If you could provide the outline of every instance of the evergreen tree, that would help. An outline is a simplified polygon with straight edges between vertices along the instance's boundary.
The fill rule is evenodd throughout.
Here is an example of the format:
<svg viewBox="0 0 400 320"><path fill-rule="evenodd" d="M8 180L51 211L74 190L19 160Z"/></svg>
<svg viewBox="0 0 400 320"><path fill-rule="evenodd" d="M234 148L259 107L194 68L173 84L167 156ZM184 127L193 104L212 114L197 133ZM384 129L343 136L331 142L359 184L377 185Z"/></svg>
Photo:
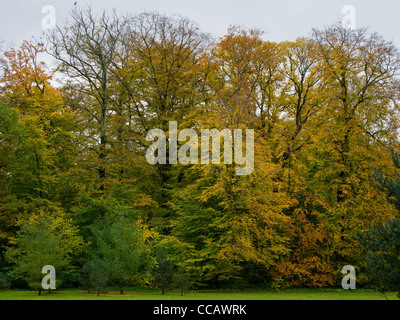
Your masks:
<svg viewBox="0 0 400 320"><path fill-rule="evenodd" d="M152 271L153 276L155 285L162 290L162 294L164 295L166 290L173 288L174 275L177 267L171 256L164 248L159 248L161 249L156 250L155 256L156 264L155 268Z"/></svg>
<svg viewBox="0 0 400 320"><path fill-rule="evenodd" d="M94 290L98 296L102 293L106 293L110 277L110 273L105 264L105 261L97 256L90 256L86 261L82 268L83 278L83 284L88 291Z"/></svg>
<svg viewBox="0 0 400 320"><path fill-rule="evenodd" d="M0 273L0 292L3 292L3 290L6 290L10 288L10 281L8 279L7 275L5 273L1 272Z"/></svg>
<svg viewBox="0 0 400 320"><path fill-rule="evenodd" d="M145 230L141 229L135 221L126 217L121 216L114 222L110 217L107 219L98 219L93 225L91 230L92 234L92 247L89 253L89 261L87 267L89 271L89 277L93 274L101 274L101 283L96 283L97 289L104 288L107 279L106 275L109 273L108 284L114 284L118 286L122 295L125 287L130 284L139 283L145 280L150 260L149 258Z"/></svg>
<svg viewBox="0 0 400 320"><path fill-rule="evenodd" d="M396 219L388 219L385 224L372 227L369 231L363 232L359 232L359 238L361 243L365 248L367 252L367 263L366 268L369 278L372 283L380 292L384 293L391 290L397 291L400 298L400 220ZM375 177L378 183L379 188L386 193L388 199L400 212L400 177L398 173L395 173L393 178L385 176L381 170L375 169ZM396 169L400 169L400 161L399 154L392 152L393 163Z"/></svg>

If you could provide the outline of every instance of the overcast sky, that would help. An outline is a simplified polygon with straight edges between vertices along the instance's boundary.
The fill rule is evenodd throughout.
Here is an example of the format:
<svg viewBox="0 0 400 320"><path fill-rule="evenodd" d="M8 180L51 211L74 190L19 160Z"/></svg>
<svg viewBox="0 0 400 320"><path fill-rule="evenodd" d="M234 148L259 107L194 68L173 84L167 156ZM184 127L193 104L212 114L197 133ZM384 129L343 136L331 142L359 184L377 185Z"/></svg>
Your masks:
<svg viewBox="0 0 400 320"><path fill-rule="evenodd" d="M218 37L224 35L229 25L236 24L251 28L258 28L265 32L264 39L274 41L295 40L298 36L310 36L311 28L326 26L339 21L343 18L342 9L345 5L352 5L356 10L356 21L357 27L369 27L371 31L375 31L381 34L388 40L393 40L400 48L400 1L396 0L344 0L220 0L97 0L89 1L76 0L78 5L82 6L88 3L96 10L116 8L120 13L140 13L144 11L157 11L161 13L178 14L188 17L197 22L203 31ZM8 46L17 46L25 39L29 40L32 36L39 37L43 31L42 20L47 15L42 13L42 8L47 5L53 6L55 10L57 23L62 24L74 6L75 0L0 0L0 39L4 40Z"/></svg>

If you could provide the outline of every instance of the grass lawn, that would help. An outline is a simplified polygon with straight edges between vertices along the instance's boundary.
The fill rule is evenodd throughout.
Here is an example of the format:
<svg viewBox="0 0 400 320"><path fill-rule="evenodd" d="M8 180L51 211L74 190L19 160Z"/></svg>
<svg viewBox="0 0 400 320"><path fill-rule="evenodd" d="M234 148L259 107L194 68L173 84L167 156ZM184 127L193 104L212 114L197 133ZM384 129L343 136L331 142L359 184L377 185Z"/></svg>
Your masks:
<svg viewBox="0 0 400 320"><path fill-rule="evenodd" d="M158 291L127 291L121 296L118 291L111 291L107 294L102 294L98 296L94 293L73 289L56 291L51 293L43 292L39 297L37 291L25 290L8 290L0 293L0 300L386 300L386 298L381 294L372 290L360 289L354 290L332 289L294 289L278 291L260 291L244 292L234 291L230 292L226 291L193 291L187 292L182 298L179 293L169 292L163 295ZM390 300L398 300L396 293L389 293L385 296Z"/></svg>

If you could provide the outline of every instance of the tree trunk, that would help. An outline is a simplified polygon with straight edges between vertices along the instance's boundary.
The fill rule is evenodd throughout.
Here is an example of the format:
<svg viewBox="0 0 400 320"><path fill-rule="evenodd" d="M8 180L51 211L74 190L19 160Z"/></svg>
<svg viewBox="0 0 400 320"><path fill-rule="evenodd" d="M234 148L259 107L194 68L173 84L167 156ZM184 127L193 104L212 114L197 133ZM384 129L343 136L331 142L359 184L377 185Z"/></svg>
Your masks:
<svg viewBox="0 0 400 320"><path fill-rule="evenodd" d="M106 149L107 140L105 134L101 132L100 144L100 148L98 158L99 156L100 165L98 169L98 172L100 181L100 185L99 190L102 192L106 191L105 190L105 183L106 173L105 164L107 156Z"/></svg>

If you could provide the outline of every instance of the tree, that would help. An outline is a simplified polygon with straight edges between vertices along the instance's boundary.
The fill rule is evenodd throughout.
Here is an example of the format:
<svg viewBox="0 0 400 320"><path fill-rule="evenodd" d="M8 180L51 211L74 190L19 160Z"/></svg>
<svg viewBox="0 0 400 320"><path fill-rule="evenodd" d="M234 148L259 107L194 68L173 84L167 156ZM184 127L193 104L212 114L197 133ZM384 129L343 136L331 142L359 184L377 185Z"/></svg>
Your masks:
<svg viewBox="0 0 400 320"><path fill-rule="evenodd" d="M89 7L85 9L76 8L71 14L71 19L63 26L58 27L47 34L47 52L59 62L58 71L65 81L61 87L65 104L74 111L76 122L75 132L76 136L75 145L79 150L74 161L75 166L68 173L68 183L74 192L69 200L70 205L75 196L79 198L88 194L95 199L104 196L118 188L122 193L131 195L129 201L134 203L144 211L149 209L154 203L148 191L148 177L145 173L151 170L143 155L143 130L139 130L141 137L137 132L138 123L133 119L132 98L126 91L126 85L121 79L125 64L126 40L129 34L127 30L128 19L105 11L98 17ZM129 65L129 77L135 77L135 68Z"/></svg>
<svg viewBox="0 0 400 320"><path fill-rule="evenodd" d="M98 296L102 293L106 293L110 278L110 271L108 270L104 260L96 256L89 256L85 262L82 268L83 278L83 285L87 288L89 292L92 290L96 291Z"/></svg>
<svg viewBox="0 0 400 320"><path fill-rule="evenodd" d="M321 96L323 104L318 114L319 122L317 134L313 139L313 143L307 149L307 153L302 155L307 187L306 191L324 207L325 231L328 232L327 245L333 263L339 275L342 265L359 263L363 260L356 232L357 228L372 223L382 223L394 212L386 202L382 193L375 188L375 182L372 176L374 167L387 168L390 164L390 153L387 148L397 143L398 113L398 90L399 82L396 76L400 66L399 52L393 43L387 41L380 36L365 29L353 30L336 25L320 30L314 30L313 39L316 44L317 55L320 60L322 82L324 86Z"/></svg>
<svg viewBox="0 0 400 320"><path fill-rule="evenodd" d="M400 221L398 219L388 219L386 223L373 226L370 226L368 230L363 231L359 230L358 233L359 240L366 252L367 261L366 262L366 269L370 281L380 292L384 293L390 290L398 291L398 295L400 298L400 269L399 265L400 257ZM374 175L380 189L386 193L388 201L394 205L399 213L400 211L400 176L398 172L400 168L400 155L392 151L392 155L395 171L392 177L385 176L382 170L376 169Z"/></svg>
<svg viewBox="0 0 400 320"><path fill-rule="evenodd" d="M150 144L143 139L149 129L158 128L164 130L169 137L168 121L178 121L178 126L187 127L192 121L192 115L208 97L207 85L205 81L208 69L208 58L207 51L210 37L200 31L199 26L189 19L177 16L172 17L156 13L143 13L137 16L127 17L126 33L123 39L123 50L117 65L116 75L121 88L120 94L126 97L125 121L130 131L130 145L135 142L137 146L135 152L144 160L145 150ZM158 164L152 167L146 163L141 166L140 171L148 173L144 176L136 175L142 190L151 190L151 197L158 206L149 212L153 227L163 234L171 234L171 223L173 211L168 204L171 198L171 193L174 183L173 165L167 164Z"/></svg>
<svg viewBox="0 0 400 320"><path fill-rule="evenodd" d="M385 40L376 33L369 34L366 29L353 30L336 25L324 30L314 30L314 38L319 49L319 54L323 62L322 69L328 85L325 91L328 96L329 107L326 114L337 126L338 130L329 130L331 135L331 143L335 146L336 154L339 186L337 192L337 203L343 202L348 194L351 187L347 181L352 177L355 160L353 154L355 147L355 143L364 144L362 140L377 140L384 138L393 133L390 129L389 118L394 111L393 104L396 105L398 82L395 76L400 66L400 55L394 44ZM376 121L380 118L384 121Z"/></svg>
<svg viewBox="0 0 400 320"><path fill-rule="evenodd" d="M54 207L50 207L39 211L29 215L28 219L19 221L20 229L9 241L10 245L6 253L6 257L10 262L14 264L14 272L19 275L24 277L30 287L38 290L40 296L42 290L41 283L43 276L41 273L43 267L47 265L51 265L55 267L58 272L71 268L72 259L82 251L83 247L82 239L78 235L77 228L71 224L71 220L61 209Z"/></svg>
<svg viewBox="0 0 400 320"><path fill-rule="evenodd" d="M286 127L285 140L281 142L287 150L283 150L281 162L284 167L288 166L292 157L292 153L299 151L306 144L310 142L312 133L312 127L318 124L314 123L308 128L310 121L314 121L315 116L323 104L322 89L324 87L323 78L320 70L321 64L317 51L316 44L312 39L304 38L300 38L293 42L288 42L280 44L282 48L283 62L280 71L288 83L284 85L283 93L284 108L283 110L286 114L287 123ZM303 137L304 130L309 133Z"/></svg>
<svg viewBox="0 0 400 320"><path fill-rule="evenodd" d="M112 68L115 56L119 46L119 40L122 30L121 22L116 15L108 15L105 11L100 18L95 17L90 7L84 10L77 8L71 13L72 21L63 27L58 27L51 31L47 36L48 47L46 51L60 63L59 70L63 72L71 82L71 90L84 94L84 101L70 107L80 110L82 116L81 120L85 127L84 131L87 140L83 142L87 152L94 153L92 157L86 160L92 161L91 166L96 168L98 175L98 191L103 192L106 187L105 180L107 176L107 161L109 157L110 136L109 121L111 112L112 98L111 86L112 78Z"/></svg>
<svg viewBox="0 0 400 320"><path fill-rule="evenodd" d="M190 280L188 275L185 270L181 267L180 268L179 266L174 275L174 279L173 279L175 287L176 287L179 289L181 297L182 295L183 297L184 292L188 289L190 284Z"/></svg>
<svg viewBox="0 0 400 320"><path fill-rule="evenodd" d="M10 287L10 280L9 282L8 278L4 272L0 272L0 292L4 292L2 291L9 289Z"/></svg>
<svg viewBox="0 0 400 320"><path fill-rule="evenodd" d="M44 51L43 44L24 41L19 49L11 49L5 52L4 57L1 61L2 67L0 80L1 86L1 99L17 114L20 125L24 127L25 135L24 153L20 154L19 163L21 167L19 170L21 175L25 173L24 182L19 186L18 194L22 196L29 194L30 198L51 199L56 198L58 194L55 190L66 170L70 168L75 152L73 135L74 119L71 110L65 107L59 90L52 86L53 74L47 70L47 66L40 59Z"/></svg>
<svg viewBox="0 0 400 320"><path fill-rule="evenodd" d="M14 230L18 212L23 205L23 201L16 196L21 189L21 180L25 180L27 167L25 162L20 160L24 158L26 150L25 139L25 128L18 120L18 113L5 104L0 104L0 193L0 252L4 251L4 246Z"/></svg>
<svg viewBox="0 0 400 320"><path fill-rule="evenodd" d="M213 62L210 75L207 80L213 98L209 100L195 118L196 122L195 129L224 129L254 129L254 145L245 144L249 149L254 147L254 169L251 175L239 176L235 174L237 164L223 164L223 154L220 155L221 165L191 166L189 171L179 166L177 184L173 193L174 197L171 201L176 212L175 227L172 234L183 244L187 255L186 269L192 278L217 285L242 278L246 273L246 268L259 268L264 278L273 264L281 257L289 253L287 249L287 239L283 231L287 225L288 220L282 211L290 202L281 178L281 166L273 160L274 127L279 120L278 113L279 93L275 89L283 78L276 69L279 64L276 45L272 43L264 43L258 30L242 30L238 28L231 28L228 34L212 47ZM221 146L227 146L225 140Z"/></svg>
<svg viewBox="0 0 400 320"><path fill-rule="evenodd" d="M174 284L174 276L176 272L177 267L171 255L167 253L165 249L162 248L155 251L155 266L152 272L155 285L162 290L162 294L164 295L165 291L172 288Z"/></svg>
<svg viewBox="0 0 400 320"><path fill-rule="evenodd" d="M389 291L397 291L400 299L400 269L399 265L400 257L400 220L392 219L387 221L384 225L379 225L372 227L367 231L359 232L359 236L360 242L364 247L367 253L366 270L369 280L378 291L384 294Z"/></svg>
<svg viewBox="0 0 400 320"><path fill-rule="evenodd" d="M385 229L376 229L368 244L371 252L379 248L374 239L381 235L396 239L396 222L385 223L397 216L397 176L388 181L392 164L390 149L398 150L400 80L396 77L400 66L400 53L392 43L365 29L350 30L337 25L314 31L312 37L277 43L263 40L263 31L232 26L221 39L213 40L190 19L150 12L121 16L114 11L95 14L93 10L75 7L65 24L47 32L46 43L24 41L20 47L4 51L0 64L0 268L7 267L2 253L8 244L8 259L32 285L38 285L38 265L50 259L62 272L82 267L86 287L100 294L113 284L119 286L122 294L127 285L151 279L150 270L157 285L163 291L175 287L231 284L237 281L252 283L270 283L297 286L331 286L340 278L343 265L363 265L365 258L356 231L384 225ZM149 164L145 156L150 144L147 133L156 128L163 130L168 142L176 141L170 121L178 122L177 132L186 127L196 131L215 129L226 132L251 130L241 152L254 149L254 156L246 164L254 170L247 176L236 175L240 165L220 155L220 164L175 163L174 143L167 144L167 164ZM56 232L50 224L63 220L70 233L91 244L84 255L72 256L59 249L63 232ZM40 59L46 52L59 63L53 73ZM150 240L167 251L150 257ZM378 252L376 259L392 258L389 248L382 257ZM384 188L375 188L374 168L378 168L375 175ZM45 241L43 254L37 255L40 241ZM217 138L224 150L230 140ZM187 141L177 141L177 149Z"/></svg>
<svg viewBox="0 0 400 320"><path fill-rule="evenodd" d="M154 259L154 265L151 271L152 275L152 280L155 286L161 289L163 296L167 290L178 289L181 295L187 290L191 283L189 275L186 269L188 263L182 257L182 252L176 252L180 251L177 246L178 244L175 237L166 237L158 234L158 238L154 238L154 247L152 251Z"/></svg>
<svg viewBox="0 0 400 320"><path fill-rule="evenodd" d="M147 238L149 235L145 229L141 229L140 225L128 217L120 217L114 221L111 219L98 219L93 225L91 229L92 239L92 246L89 252L89 263L88 268L94 272L102 274L101 281L101 285L104 285L106 279L105 276L109 273L109 284L116 284L120 289L120 294L122 294L125 286L132 283L140 283L146 279L146 274L149 268L150 260L147 245Z"/></svg>

